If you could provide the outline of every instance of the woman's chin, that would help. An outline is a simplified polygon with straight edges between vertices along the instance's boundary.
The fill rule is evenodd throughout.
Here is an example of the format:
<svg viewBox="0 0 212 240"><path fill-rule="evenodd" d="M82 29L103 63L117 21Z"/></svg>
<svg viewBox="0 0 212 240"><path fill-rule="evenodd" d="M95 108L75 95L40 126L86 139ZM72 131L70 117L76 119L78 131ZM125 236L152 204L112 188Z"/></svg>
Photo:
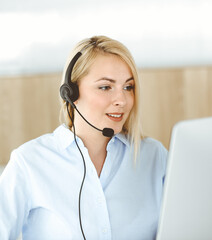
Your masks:
<svg viewBox="0 0 212 240"><path fill-rule="evenodd" d="M112 128L114 131L114 135L117 134L121 133L122 132L122 128Z"/></svg>

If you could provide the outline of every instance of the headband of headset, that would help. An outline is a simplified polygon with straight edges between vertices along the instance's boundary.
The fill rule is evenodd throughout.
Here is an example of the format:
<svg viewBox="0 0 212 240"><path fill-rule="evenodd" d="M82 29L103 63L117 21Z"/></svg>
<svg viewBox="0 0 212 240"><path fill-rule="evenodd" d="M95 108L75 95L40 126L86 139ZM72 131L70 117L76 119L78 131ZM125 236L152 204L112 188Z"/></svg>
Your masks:
<svg viewBox="0 0 212 240"><path fill-rule="evenodd" d="M93 45L96 43L94 42L91 43L83 48L80 52L77 52L77 53L73 58L69 64L66 71L65 76L65 80L64 84L60 87L60 94L63 100L64 100L67 102L71 101L72 103L76 101L79 97L79 89L77 83L73 83L71 79L72 71L75 64L81 55L82 55L83 51L91 45Z"/></svg>

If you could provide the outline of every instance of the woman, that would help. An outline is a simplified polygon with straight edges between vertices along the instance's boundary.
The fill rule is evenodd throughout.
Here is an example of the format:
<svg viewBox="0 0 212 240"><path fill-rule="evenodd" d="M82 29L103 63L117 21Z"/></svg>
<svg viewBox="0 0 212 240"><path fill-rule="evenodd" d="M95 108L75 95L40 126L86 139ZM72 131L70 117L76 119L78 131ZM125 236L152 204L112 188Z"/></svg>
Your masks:
<svg viewBox="0 0 212 240"><path fill-rule="evenodd" d="M0 239L15 239L23 231L23 239L61 239L118 239L155 239L156 233L165 173L167 151L159 142L150 138L143 138L141 129L140 84L135 64L128 50L118 41L103 36L99 36L84 40L78 44L70 56L64 71L62 85L60 92L63 99L62 110L65 123L60 126L51 134L47 134L24 144L12 152L10 161L1 177L0 186ZM102 129L109 130L109 134L102 134Z"/></svg>

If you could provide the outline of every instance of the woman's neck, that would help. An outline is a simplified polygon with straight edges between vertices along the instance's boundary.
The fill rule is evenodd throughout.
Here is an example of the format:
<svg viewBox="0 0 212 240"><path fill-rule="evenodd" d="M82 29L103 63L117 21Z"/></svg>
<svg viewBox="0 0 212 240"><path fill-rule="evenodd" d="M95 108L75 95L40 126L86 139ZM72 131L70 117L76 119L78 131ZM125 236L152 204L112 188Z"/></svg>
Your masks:
<svg viewBox="0 0 212 240"><path fill-rule="evenodd" d="M106 149L107 147L108 141L109 143L110 138L103 136L102 133L97 131L98 130L89 129L89 131L79 131L79 128L77 133L77 130L76 132L77 136L82 140L84 145L88 150L89 155L96 169L98 176L100 176L101 171L104 164L107 153Z"/></svg>

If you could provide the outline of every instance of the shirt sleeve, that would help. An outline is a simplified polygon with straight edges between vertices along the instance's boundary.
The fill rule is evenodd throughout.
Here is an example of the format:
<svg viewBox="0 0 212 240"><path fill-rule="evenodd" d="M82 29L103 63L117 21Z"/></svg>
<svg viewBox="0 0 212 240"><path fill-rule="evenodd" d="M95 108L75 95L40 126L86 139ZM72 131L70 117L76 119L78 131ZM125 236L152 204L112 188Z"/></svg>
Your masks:
<svg viewBox="0 0 212 240"><path fill-rule="evenodd" d="M27 179L22 160L15 150L11 153L11 158L0 178L0 239L3 240L13 239L17 239L26 220L29 212L29 202L30 190Z"/></svg>
<svg viewBox="0 0 212 240"><path fill-rule="evenodd" d="M162 166L163 176L162 181L163 179L163 185L165 180L166 175L167 161L168 156L168 152L166 148L161 144L160 153L160 157Z"/></svg>

